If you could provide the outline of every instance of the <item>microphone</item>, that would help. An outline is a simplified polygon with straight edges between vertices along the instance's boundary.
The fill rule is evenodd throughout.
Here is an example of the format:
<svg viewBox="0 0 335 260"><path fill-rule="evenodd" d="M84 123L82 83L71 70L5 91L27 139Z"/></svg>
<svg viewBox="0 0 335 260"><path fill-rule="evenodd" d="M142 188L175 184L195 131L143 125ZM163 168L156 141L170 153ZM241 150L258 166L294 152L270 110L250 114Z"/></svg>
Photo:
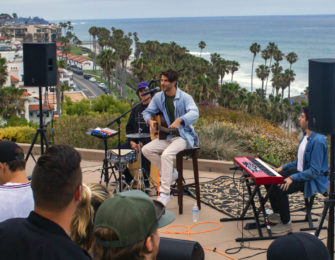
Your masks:
<svg viewBox="0 0 335 260"><path fill-rule="evenodd" d="M150 94L153 94L160 91L160 87L157 87L153 89L147 91L140 95L143 96Z"/></svg>

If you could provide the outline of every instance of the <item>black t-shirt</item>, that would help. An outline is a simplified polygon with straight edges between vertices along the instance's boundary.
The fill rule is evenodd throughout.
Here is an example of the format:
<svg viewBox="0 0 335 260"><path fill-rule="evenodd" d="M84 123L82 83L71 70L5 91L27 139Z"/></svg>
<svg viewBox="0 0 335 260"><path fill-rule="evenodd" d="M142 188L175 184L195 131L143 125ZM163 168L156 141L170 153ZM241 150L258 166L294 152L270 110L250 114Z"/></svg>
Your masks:
<svg viewBox="0 0 335 260"><path fill-rule="evenodd" d="M91 259L87 252L74 243L62 228L58 225L50 220L43 217L32 211L28 217L29 218L18 218L10 219L0 223L0 259L35 260L50 260L81 259Z"/></svg>
<svg viewBox="0 0 335 260"><path fill-rule="evenodd" d="M170 122L171 125L175 120L175 111L174 100L175 96L169 96L164 93L165 95L165 106Z"/></svg>
<svg viewBox="0 0 335 260"><path fill-rule="evenodd" d="M126 126L126 132L127 134L138 133L140 127L140 132L143 133L150 133L150 131L149 127L145 121L144 120L142 113L148 106L150 104L144 104L142 103L134 109L131 113ZM128 139L129 141L133 141L137 142L140 141L145 144L151 141L150 136L149 138L139 139Z"/></svg>

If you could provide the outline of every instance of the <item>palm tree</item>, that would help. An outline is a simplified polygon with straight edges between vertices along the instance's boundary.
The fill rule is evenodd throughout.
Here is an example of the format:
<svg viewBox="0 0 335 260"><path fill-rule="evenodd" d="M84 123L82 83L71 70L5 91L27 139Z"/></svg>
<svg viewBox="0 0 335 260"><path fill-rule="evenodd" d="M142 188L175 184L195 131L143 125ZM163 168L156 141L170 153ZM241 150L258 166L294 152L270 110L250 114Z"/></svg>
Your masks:
<svg viewBox="0 0 335 260"><path fill-rule="evenodd" d="M290 52L286 57L287 60L290 64L290 68L288 69L292 70L292 64L296 62L298 59L298 57L296 53L292 52ZM288 97L290 100L290 83L289 85Z"/></svg>
<svg viewBox="0 0 335 260"><path fill-rule="evenodd" d="M271 68L272 63L272 59L275 53L278 49L277 45L273 42L269 42L269 43L266 49L269 56L270 57L269 68ZM267 92L267 87L268 79L269 75L266 79L265 92L266 94Z"/></svg>
<svg viewBox="0 0 335 260"><path fill-rule="evenodd" d="M284 81L283 86L282 95L283 97L285 88L290 86L291 82L293 82L295 79L296 74L292 71L294 70L286 69L284 73L284 77L283 79ZM289 100L289 95L288 98Z"/></svg>
<svg viewBox="0 0 335 260"><path fill-rule="evenodd" d="M8 74L7 71L6 59L5 58L1 58L1 53L0 55L0 89L4 85L7 79Z"/></svg>
<svg viewBox="0 0 335 260"><path fill-rule="evenodd" d="M272 91L272 95L274 95L274 89L276 89L278 95L278 91L277 87L280 88L280 84L277 83L280 82L279 77L280 79L279 75L282 71L283 70L282 66L280 66L278 62L276 62L272 65L271 69L272 75L272 80L271 78L273 88Z"/></svg>
<svg viewBox="0 0 335 260"><path fill-rule="evenodd" d="M260 52L261 48L261 46L257 43L256 42L252 44L249 49L250 49L250 50L253 54L252 66L251 73L251 92L253 92L253 77L254 67L254 63L256 55Z"/></svg>
<svg viewBox="0 0 335 260"><path fill-rule="evenodd" d="M237 61L229 61L228 64L228 70L230 71L231 75L231 82L233 82L233 78L234 72L236 72L238 69L240 65L239 64Z"/></svg>
<svg viewBox="0 0 335 260"><path fill-rule="evenodd" d="M259 65L257 69L256 67L256 73L257 77L261 79L262 83L262 97L265 98L266 94L264 90L264 81L268 76L270 71L268 66L264 65Z"/></svg>
<svg viewBox="0 0 335 260"><path fill-rule="evenodd" d="M200 56L201 58L202 50L206 47L206 43L204 41L200 41L198 45L200 49Z"/></svg>
<svg viewBox="0 0 335 260"><path fill-rule="evenodd" d="M103 27L98 27L100 28L97 28L98 45L99 45L101 50L104 50L104 47L109 45L111 40L110 33L111 32L107 29Z"/></svg>
<svg viewBox="0 0 335 260"><path fill-rule="evenodd" d="M210 55L210 57L213 67L215 68L217 64L220 59L220 55L218 53L214 53Z"/></svg>
<svg viewBox="0 0 335 260"><path fill-rule="evenodd" d="M61 102L63 105L64 101L64 92L67 91L68 91L72 88L66 83L62 83L60 87L61 93Z"/></svg>
<svg viewBox="0 0 335 260"><path fill-rule="evenodd" d="M273 76L271 80L272 82L273 89L276 89L276 96L277 96L279 92L279 88L280 90L282 85L283 79L281 78L283 78L282 74L279 70L277 73L273 73Z"/></svg>
<svg viewBox="0 0 335 260"><path fill-rule="evenodd" d="M21 98L24 90L19 88L11 87L5 87L0 89L0 114L3 118L8 119L13 115L15 115L20 112L24 111L24 105L25 99Z"/></svg>
<svg viewBox="0 0 335 260"><path fill-rule="evenodd" d="M109 89L111 88L110 83L111 79L112 69L115 68L117 60L117 56L115 52L114 52L110 49L106 49L108 50L103 50L97 57L97 59L98 63L103 70L107 78L108 84Z"/></svg>
<svg viewBox="0 0 335 260"><path fill-rule="evenodd" d="M224 59L220 59L218 62L217 68L218 70L217 72L220 78L220 85L223 86L223 79L225 75L229 73L228 66L228 62Z"/></svg>
<svg viewBox="0 0 335 260"><path fill-rule="evenodd" d="M92 36L93 40L93 59L94 61L93 70L96 71L96 39L98 32L98 31L97 27L93 26L89 28L89 34Z"/></svg>

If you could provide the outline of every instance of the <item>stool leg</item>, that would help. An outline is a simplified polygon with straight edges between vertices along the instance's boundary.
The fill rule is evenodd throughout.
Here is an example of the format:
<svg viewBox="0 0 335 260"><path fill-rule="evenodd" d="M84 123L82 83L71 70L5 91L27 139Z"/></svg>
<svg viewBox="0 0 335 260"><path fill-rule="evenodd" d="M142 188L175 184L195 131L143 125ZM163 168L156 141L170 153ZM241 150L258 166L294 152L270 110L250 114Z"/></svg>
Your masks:
<svg viewBox="0 0 335 260"><path fill-rule="evenodd" d="M178 198L179 214L183 214L183 156L177 156L176 161L176 165L178 173L178 178L177 182L178 190Z"/></svg>
<svg viewBox="0 0 335 260"><path fill-rule="evenodd" d="M195 183L196 193L197 203L199 210L201 209L200 198L200 191L199 180L198 163L198 154L196 150L192 153L193 168L194 174Z"/></svg>

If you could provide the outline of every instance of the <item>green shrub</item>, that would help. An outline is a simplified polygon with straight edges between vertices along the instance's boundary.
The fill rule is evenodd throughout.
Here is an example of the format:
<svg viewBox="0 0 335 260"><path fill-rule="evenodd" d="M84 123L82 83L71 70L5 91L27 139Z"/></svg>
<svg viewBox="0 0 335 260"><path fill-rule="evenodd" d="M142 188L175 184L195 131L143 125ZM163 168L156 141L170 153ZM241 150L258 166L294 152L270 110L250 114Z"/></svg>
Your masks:
<svg viewBox="0 0 335 260"><path fill-rule="evenodd" d="M51 131L48 127L48 136L49 140L53 140L55 144L67 144L78 148L99 149L104 149L103 141L96 137L91 136L86 133L89 129L93 129L97 127L105 128L106 124L108 123L120 114L96 113L93 115L62 115L59 119L54 122L54 135L52 139L51 135ZM128 118L128 117L121 119L121 142L127 141L125 128ZM108 146L109 148L117 146L117 135L108 139ZM109 127L109 128L117 130L118 125L116 123Z"/></svg>
<svg viewBox="0 0 335 260"><path fill-rule="evenodd" d="M12 115L8 120L7 122L7 126L27 126L28 124L27 120L25 118L21 118L16 115Z"/></svg>
<svg viewBox="0 0 335 260"><path fill-rule="evenodd" d="M31 143L33 138L36 131L36 129L32 127L27 126L24 126L20 127L12 127L0 128L0 140L12 140L21 143Z"/></svg>
<svg viewBox="0 0 335 260"><path fill-rule="evenodd" d="M248 155L247 150L243 147L242 143L238 139L238 135L232 127L225 125L221 122L216 121L209 124L203 124L201 123L197 124L196 129L200 142L200 148L199 152L200 158L206 159L219 160L231 160L237 156L244 156Z"/></svg>

